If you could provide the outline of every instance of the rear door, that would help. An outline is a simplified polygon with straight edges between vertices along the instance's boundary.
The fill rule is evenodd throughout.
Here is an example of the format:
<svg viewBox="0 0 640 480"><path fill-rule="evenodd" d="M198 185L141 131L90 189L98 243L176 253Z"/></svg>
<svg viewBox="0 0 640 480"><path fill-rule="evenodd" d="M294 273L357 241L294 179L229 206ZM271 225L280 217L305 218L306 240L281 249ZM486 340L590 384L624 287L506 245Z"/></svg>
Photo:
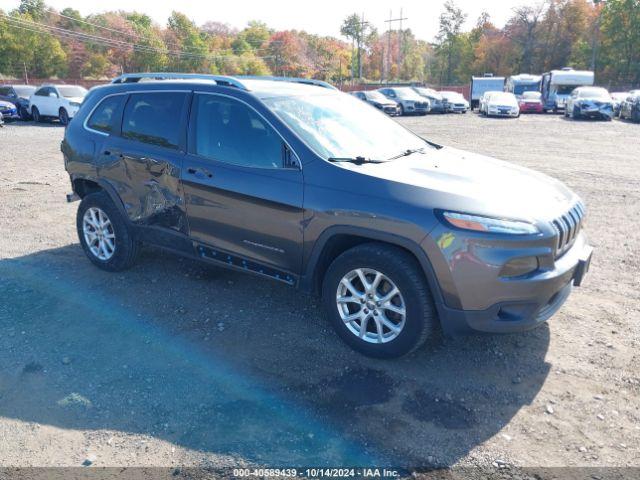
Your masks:
<svg viewBox="0 0 640 480"><path fill-rule="evenodd" d="M180 175L186 147L186 119L190 91L150 91L130 93L123 108L121 129L116 134L107 136L99 152L102 178L108 179L120 196L130 220L141 226L155 229L158 233L150 239L156 243L166 243L162 236L162 230L186 234L188 230L185 217L183 197L180 182ZM106 98L103 102L113 102L109 109L118 112L118 98ZM87 126L96 129L92 115ZM164 246L178 249L178 245L168 244ZM98 117L95 122L98 126L101 122ZM105 114L105 121L111 117Z"/></svg>
<svg viewBox="0 0 640 480"><path fill-rule="evenodd" d="M182 173L182 177L191 236L200 244L200 254L204 256L219 256L226 253L222 261L292 283L292 276L299 273L302 259L303 179L300 163L283 139L267 120L250 105L240 100L220 94L195 93L192 100L189 134L189 150Z"/></svg>

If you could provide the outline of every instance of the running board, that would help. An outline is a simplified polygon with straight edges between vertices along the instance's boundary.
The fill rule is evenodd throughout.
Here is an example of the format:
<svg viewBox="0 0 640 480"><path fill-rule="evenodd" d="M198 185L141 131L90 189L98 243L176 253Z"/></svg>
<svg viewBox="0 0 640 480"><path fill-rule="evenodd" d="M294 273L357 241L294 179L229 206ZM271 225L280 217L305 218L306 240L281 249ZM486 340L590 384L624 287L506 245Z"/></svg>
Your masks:
<svg viewBox="0 0 640 480"><path fill-rule="evenodd" d="M294 276L286 272L266 266L256 262L248 260L205 246L197 245L196 250L199 257L208 260L212 261L237 270L249 272L268 277L272 279L277 280L292 286L296 283Z"/></svg>

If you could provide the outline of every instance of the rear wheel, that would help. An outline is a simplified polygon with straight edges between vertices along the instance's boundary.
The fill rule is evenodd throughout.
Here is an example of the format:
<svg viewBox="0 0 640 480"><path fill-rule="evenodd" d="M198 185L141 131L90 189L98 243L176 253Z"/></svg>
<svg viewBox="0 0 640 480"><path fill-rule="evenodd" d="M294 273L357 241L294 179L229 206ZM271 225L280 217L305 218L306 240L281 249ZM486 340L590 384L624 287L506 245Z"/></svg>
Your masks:
<svg viewBox="0 0 640 480"><path fill-rule="evenodd" d="M140 243L136 240L133 232L122 215L106 192L102 191L85 196L78 209L76 223L79 240L86 255L93 264L104 270L111 271L117 271L124 270L132 266L138 254Z"/></svg>
<svg viewBox="0 0 640 480"><path fill-rule="evenodd" d="M322 294L323 303L331 323L339 336L355 350L367 356L381 358L392 358L402 356L421 346L427 338L434 335L437 322L433 299L421 269L413 257L403 250L383 244L369 243L352 248L335 259L326 272L323 283Z"/></svg>
<svg viewBox="0 0 640 480"><path fill-rule="evenodd" d="M404 105L400 104L400 114L398 115L403 116L405 115L405 111L403 106Z"/></svg>

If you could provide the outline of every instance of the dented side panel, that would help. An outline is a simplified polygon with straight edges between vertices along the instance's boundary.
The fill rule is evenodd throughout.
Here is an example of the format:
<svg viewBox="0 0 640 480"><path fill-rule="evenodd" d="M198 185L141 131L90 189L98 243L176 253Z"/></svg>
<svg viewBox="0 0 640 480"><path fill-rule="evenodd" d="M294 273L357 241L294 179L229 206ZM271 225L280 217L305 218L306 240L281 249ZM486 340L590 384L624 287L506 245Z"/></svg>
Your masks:
<svg viewBox="0 0 640 480"><path fill-rule="evenodd" d="M123 202L125 211L130 221L138 225L165 227L186 234L188 230L183 192L180 179L184 156L182 152L156 147L117 137L111 137L105 144L103 151L99 153L98 176L107 181L113 186Z"/></svg>

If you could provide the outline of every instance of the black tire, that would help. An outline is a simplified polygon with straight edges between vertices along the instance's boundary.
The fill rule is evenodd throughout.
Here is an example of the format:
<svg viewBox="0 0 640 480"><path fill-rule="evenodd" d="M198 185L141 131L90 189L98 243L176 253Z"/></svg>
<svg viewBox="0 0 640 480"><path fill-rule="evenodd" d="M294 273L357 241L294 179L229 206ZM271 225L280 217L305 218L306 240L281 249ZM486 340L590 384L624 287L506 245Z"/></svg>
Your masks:
<svg viewBox="0 0 640 480"><path fill-rule="evenodd" d="M367 243L355 247L338 256L329 267L324 276L322 287L322 301L330 322L338 335L355 350L366 356L377 358L396 358L409 353L421 346L430 337L434 337L437 325L437 317L432 296L423 273L415 258L405 251L389 245L377 243ZM385 275L397 286L404 300L406 314L403 328L395 338L385 343L370 343L360 338L350 330L340 316L336 300L337 291L341 281L348 273L359 268L373 269Z"/></svg>
<svg viewBox="0 0 640 480"><path fill-rule="evenodd" d="M80 243L85 253L91 262L98 267L104 270L113 272L120 271L130 268L135 262L140 248L140 243L135 237L134 233L125 219L106 192L102 191L87 195L80 204L77 213L76 226ZM115 248L111 257L107 260L103 260L97 257L91 250L86 241L83 231L83 218L86 211L92 207L96 207L103 211L107 216L111 223L115 237Z"/></svg>
<svg viewBox="0 0 640 480"><path fill-rule="evenodd" d="M572 112L572 118L575 120L577 120L581 118L580 108L575 106L574 105Z"/></svg>
<svg viewBox="0 0 640 480"><path fill-rule="evenodd" d="M400 104L400 114L398 115L403 116L405 116L405 112L404 108L402 104Z"/></svg>
<svg viewBox="0 0 640 480"><path fill-rule="evenodd" d="M28 121L30 118L30 116L27 110L22 106L21 105L18 109L20 120L24 121Z"/></svg>
<svg viewBox="0 0 640 480"><path fill-rule="evenodd" d="M33 108L32 106L32 115L34 122L38 123L42 123L43 121L43 119L39 112L38 108L34 106Z"/></svg>
<svg viewBox="0 0 640 480"><path fill-rule="evenodd" d="M65 108L60 108L58 118L61 124L65 126L69 124L69 118L68 113Z"/></svg>

